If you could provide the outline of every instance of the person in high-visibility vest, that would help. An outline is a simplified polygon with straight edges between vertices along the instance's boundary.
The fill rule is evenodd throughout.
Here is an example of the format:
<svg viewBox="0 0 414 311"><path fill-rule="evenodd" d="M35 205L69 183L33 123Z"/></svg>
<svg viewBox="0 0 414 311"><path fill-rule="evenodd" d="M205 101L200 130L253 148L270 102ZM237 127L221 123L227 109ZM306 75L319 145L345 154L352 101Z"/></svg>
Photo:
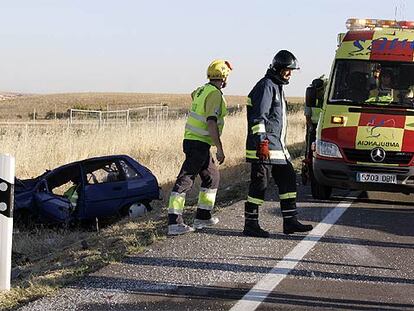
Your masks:
<svg viewBox="0 0 414 311"><path fill-rule="evenodd" d="M249 94L247 101L247 110L248 132L246 144L246 160L251 163L251 178L245 210L245 222L243 234L247 236L268 238L270 233L259 226L258 218L259 208L264 202L264 196L272 176L278 187L281 211L283 218L283 230L285 234L310 231L313 226L301 224L297 219L296 202L296 175L290 160L290 156L286 146L287 118L287 109L283 86L288 84L293 70L299 69L296 57L290 52L286 50L281 50L274 57L272 63L263 78L259 80Z"/></svg>
<svg viewBox="0 0 414 311"><path fill-rule="evenodd" d="M75 177L72 181L72 186L67 189L64 193L63 195L69 200L72 206L73 210L75 210L77 206L77 202L79 198L78 190L80 185L80 181L79 177Z"/></svg>
<svg viewBox="0 0 414 311"><path fill-rule="evenodd" d="M379 75L378 80L379 82L376 88L371 89L369 93L369 97L366 101L367 103L371 102L375 102L384 104L388 104L392 102L398 102L400 95L398 91L393 89L394 81L394 77L393 73L391 69L382 69Z"/></svg>
<svg viewBox="0 0 414 311"><path fill-rule="evenodd" d="M316 89L316 107L308 107L310 106L305 104L304 113L306 120L306 144L305 159L308 159L309 163L311 163L312 157L311 144L315 141L316 137L316 130L319 119L320 114L323 106L324 96L327 83L327 80L324 75L323 75L318 78L314 79L310 85Z"/></svg>
<svg viewBox="0 0 414 311"><path fill-rule="evenodd" d="M209 82L195 90L192 94L192 106L186 123L183 144L183 150L185 154L185 159L171 193L168 205L168 235L180 235L199 229L217 224L219 219L210 215L215 203L216 194L219 184L219 172L209 148L214 145L217 149L216 158L220 165L225 161L225 155L220 137L224 124L224 118L227 113L226 102L221 89L227 85L227 78L233 67L227 60L214 60L207 69L207 76ZM197 175L201 177L201 182L195 219L192 227L185 224L182 216L184 208L186 193L190 190Z"/></svg>

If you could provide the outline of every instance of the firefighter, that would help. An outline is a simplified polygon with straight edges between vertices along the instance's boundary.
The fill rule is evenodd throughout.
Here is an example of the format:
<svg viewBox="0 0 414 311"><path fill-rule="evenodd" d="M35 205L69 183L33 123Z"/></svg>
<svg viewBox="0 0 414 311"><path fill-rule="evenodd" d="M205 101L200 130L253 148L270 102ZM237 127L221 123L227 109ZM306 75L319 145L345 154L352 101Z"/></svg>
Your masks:
<svg viewBox="0 0 414 311"><path fill-rule="evenodd" d="M224 124L224 118L227 113L226 102L222 92L227 83L227 79L232 67L228 61L222 60L214 60L207 69L207 76L209 82L195 90L192 94L192 106L186 123L183 144L183 150L185 154L185 159L169 198L168 209L168 235L181 235L205 227L217 224L219 220L211 215L219 183L219 172L209 148L214 145L217 149L216 158L219 164L224 163L225 157L220 137ZM197 175L202 179L193 227L186 225L182 218L186 193L190 190Z"/></svg>
<svg viewBox="0 0 414 311"><path fill-rule="evenodd" d="M251 178L247 200L245 204L245 223L243 234L247 236L261 237L265 238L269 237L269 233L260 227L258 221L258 214L259 208L264 202L265 192L269 184L269 180L272 176L278 186L281 210L283 218L283 232L287 234L310 231L313 226L301 224L297 219L296 202L296 177L286 145L287 116L286 107L286 102L282 86L288 84L293 70L299 69L296 57L290 52L286 50L281 50L274 57L272 63L264 76L254 87L248 95L247 106L248 135L246 145L246 160L251 163Z"/></svg>
<svg viewBox="0 0 414 311"><path fill-rule="evenodd" d="M311 84L311 87L314 87L316 90L316 107L310 107L307 105L305 105L304 113L306 120L306 145L305 160L309 164L311 164L312 158L311 144L315 141L316 137L316 129L320 114L322 109L324 98L325 89L327 84L327 80L324 75L323 75L318 78L314 79Z"/></svg>

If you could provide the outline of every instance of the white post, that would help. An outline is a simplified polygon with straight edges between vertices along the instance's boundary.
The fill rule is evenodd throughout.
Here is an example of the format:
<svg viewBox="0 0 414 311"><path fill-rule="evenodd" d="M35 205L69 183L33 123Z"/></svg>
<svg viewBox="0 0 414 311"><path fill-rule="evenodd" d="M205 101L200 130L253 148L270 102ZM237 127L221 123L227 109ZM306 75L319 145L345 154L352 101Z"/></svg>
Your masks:
<svg viewBox="0 0 414 311"><path fill-rule="evenodd" d="M15 158L9 155L0 154L0 291L10 290L11 274L12 237L13 229L13 216L14 194L15 163Z"/></svg>

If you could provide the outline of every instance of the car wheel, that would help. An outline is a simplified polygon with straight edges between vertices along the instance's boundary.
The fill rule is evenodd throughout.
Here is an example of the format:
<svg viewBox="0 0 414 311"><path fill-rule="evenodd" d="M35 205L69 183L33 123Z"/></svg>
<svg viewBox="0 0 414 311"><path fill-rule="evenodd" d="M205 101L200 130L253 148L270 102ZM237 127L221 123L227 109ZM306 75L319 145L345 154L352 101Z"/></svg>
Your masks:
<svg viewBox="0 0 414 311"><path fill-rule="evenodd" d="M327 186L319 184L313 175L311 178L311 187L312 197L315 199L324 200L328 200L330 197L332 193L332 187Z"/></svg>

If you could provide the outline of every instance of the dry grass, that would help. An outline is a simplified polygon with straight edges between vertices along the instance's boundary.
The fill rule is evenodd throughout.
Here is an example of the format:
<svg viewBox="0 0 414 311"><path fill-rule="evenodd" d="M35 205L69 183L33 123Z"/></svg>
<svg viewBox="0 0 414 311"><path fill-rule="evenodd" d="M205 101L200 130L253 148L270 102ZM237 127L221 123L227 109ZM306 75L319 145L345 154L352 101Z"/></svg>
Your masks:
<svg viewBox="0 0 414 311"><path fill-rule="evenodd" d="M150 168L159 179L162 184L171 181L176 175L183 158L181 149L185 119L180 119L163 122L146 122L129 127L117 126L100 128L92 126L72 128L67 126L56 126L52 122L50 126L34 127L15 127L3 128L0 133L0 153L8 153L15 156L17 165L15 174L20 178L30 178L41 174L46 169L50 169L60 165L94 156L98 156L114 154L128 154ZM227 117L223 136L223 140L226 156L226 161L224 167L237 165L244 156L246 125L244 113ZM303 141L304 133L304 125L302 113L298 112L289 116L290 127L288 140L290 145Z"/></svg>
<svg viewBox="0 0 414 311"><path fill-rule="evenodd" d="M155 94L133 93L71 93L68 94L29 95L18 97L0 102L0 113L1 119L28 119L30 114L36 111L40 118L44 118L47 112L52 112L63 113L72 108L99 110L118 110L150 105L166 104L171 107L176 108L188 108L191 104L191 98L189 94ZM230 106L235 106L246 103L244 96L226 96Z"/></svg>
<svg viewBox="0 0 414 311"><path fill-rule="evenodd" d="M15 97L0 101L0 119L5 120L25 120L33 118L30 115L35 111L39 118L43 119L48 112L55 113L64 113L71 108L76 108L98 110L118 110L150 105L166 104L172 109L188 108L192 102L189 94L163 94L129 93L69 93L66 94L28 95ZM233 107L245 104L246 96L226 96L229 107ZM297 97L291 97L288 102L297 103L303 103L303 98Z"/></svg>
<svg viewBox="0 0 414 311"><path fill-rule="evenodd" d="M100 128L94 127L74 128L52 125L44 127L19 127L3 129L0 134L0 153L10 153L16 157L16 175L21 178L27 178L39 175L46 169L89 157L112 154L128 154L152 170L162 186L167 197L183 160L182 141L185 119L163 122L147 122L129 127L110 127ZM23 231L15 234L12 249L21 256L14 263L14 268L18 265L19 277L12 281L13 289L7 293L0 294L0 308L10 308L26 301L51 293L57 288L83 274L95 270L112 261L117 260L128 252L138 252L153 241L165 238L165 201L155 204L155 211L138 221L126 219L103 230L99 233L78 231L61 231L40 229L30 232ZM220 168L222 175L219 199L228 200L243 199L246 194L231 188L234 184L234 180L243 181L248 180L247 167L244 163L244 152L246 127L245 112L226 117L226 124L222 138L227 160ZM302 112L289 115L289 132L288 143L296 148L293 153L300 152L304 136L304 122ZM79 243L87 240L87 246Z"/></svg>

